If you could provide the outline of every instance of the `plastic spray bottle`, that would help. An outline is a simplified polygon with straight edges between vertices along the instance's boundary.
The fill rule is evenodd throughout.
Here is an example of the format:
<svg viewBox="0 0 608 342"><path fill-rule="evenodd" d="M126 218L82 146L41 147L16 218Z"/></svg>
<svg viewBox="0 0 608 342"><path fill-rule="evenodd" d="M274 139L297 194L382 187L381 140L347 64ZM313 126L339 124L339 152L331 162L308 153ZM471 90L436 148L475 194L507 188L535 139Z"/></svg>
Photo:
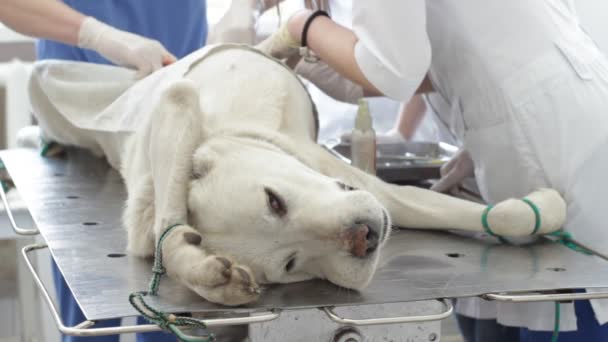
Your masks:
<svg viewBox="0 0 608 342"><path fill-rule="evenodd" d="M355 125L351 137L351 164L356 167L370 174L376 174L376 138L369 109L368 104L363 98L358 101L359 106L355 121Z"/></svg>

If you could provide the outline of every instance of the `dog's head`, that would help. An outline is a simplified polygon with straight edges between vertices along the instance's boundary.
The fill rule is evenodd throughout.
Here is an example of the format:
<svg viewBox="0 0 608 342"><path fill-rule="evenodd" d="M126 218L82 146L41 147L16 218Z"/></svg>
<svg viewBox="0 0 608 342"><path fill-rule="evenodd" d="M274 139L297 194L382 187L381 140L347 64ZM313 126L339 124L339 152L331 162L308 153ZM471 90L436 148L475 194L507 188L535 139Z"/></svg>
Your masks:
<svg viewBox="0 0 608 342"><path fill-rule="evenodd" d="M336 179L327 177L312 169L282 148L279 143L249 136L232 135L212 138L197 149L193 156L192 178L190 182L188 200L189 223L202 233L204 246L219 254L231 256L251 268L259 283L287 283L322 277L342 287L361 289L367 285L373 274L378 260L379 250L388 237L390 224L387 212L370 193L355 188Z"/></svg>
<svg viewBox="0 0 608 342"><path fill-rule="evenodd" d="M211 252L232 258L250 267L259 283L288 283L321 277L343 287L360 289L366 286L374 273L379 256L379 251L389 234L390 221L385 209L369 192L355 188L337 179L328 177L312 168L300 149L304 147L281 134L248 124L244 129L236 129L232 132L204 132L204 114L200 112L198 89L191 81L180 81L167 89L160 102L158 119L151 123L149 155L155 187L156 226L162 227L169 222L187 222L201 233L203 246Z"/></svg>

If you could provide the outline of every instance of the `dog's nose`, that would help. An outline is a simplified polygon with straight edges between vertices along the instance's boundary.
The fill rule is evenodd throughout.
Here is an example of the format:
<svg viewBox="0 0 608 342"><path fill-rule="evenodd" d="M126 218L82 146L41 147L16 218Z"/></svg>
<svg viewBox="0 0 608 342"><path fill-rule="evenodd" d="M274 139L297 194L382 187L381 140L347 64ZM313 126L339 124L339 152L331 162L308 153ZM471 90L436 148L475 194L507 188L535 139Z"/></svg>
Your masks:
<svg viewBox="0 0 608 342"><path fill-rule="evenodd" d="M362 258L367 256L373 253L377 249L379 241L378 233L376 232L366 224L359 223L350 229L351 247L351 255Z"/></svg>

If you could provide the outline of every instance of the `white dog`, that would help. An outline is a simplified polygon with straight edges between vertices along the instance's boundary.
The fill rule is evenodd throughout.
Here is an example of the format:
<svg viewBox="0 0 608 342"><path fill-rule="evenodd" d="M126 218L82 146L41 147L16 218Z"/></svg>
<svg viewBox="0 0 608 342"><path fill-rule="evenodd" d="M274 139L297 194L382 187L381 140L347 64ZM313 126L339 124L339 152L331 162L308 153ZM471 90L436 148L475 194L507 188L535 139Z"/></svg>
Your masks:
<svg viewBox="0 0 608 342"><path fill-rule="evenodd" d="M295 282L313 278L323 278L343 287L361 290L368 284L374 273L383 245L389 237L391 226L428 229L446 228L483 232L481 219L485 206L414 187L391 185L358 170L335 158L315 142L317 128L314 106L300 80L282 64L250 48L231 45L222 45L203 49L132 85L130 72L120 68L69 62L39 64L35 69L30 84L30 93L35 113L46 138L63 144L80 146L106 156L112 165L120 170L128 189L128 200L124 215L129 251L138 256L152 256L158 236L170 225L180 223L162 244L167 273L209 301L236 306L254 301L259 297L258 284ZM507 236L529 235L535 225L535 214L526 203L514 199L499 203L489 212L488 221L494 233ZM565 218L565 203L556 191L544 189L526 196L540 208L542 224L538 233L548 233L560 228Z"/></svg>

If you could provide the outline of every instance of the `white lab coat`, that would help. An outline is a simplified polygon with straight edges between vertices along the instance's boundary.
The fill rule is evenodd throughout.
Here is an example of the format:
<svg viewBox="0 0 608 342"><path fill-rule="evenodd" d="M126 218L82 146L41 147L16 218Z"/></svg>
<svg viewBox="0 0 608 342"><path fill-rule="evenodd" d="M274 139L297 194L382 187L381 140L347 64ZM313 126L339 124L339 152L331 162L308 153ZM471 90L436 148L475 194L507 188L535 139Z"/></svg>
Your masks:
<svg viewBox="0 0 608 342"><path fill-rule="evenodd" d="M319 142L331 144L344 134L350 133L354 127L354 123L357 110L357 106L349 103L339 102L328 96L311 84L308 89L317 107L319 114L319 125L320 129L318 138ZM386 132L393 128L399 109L399 102L383 97L374 97L368 99L371 114L373 118L374 128L377 134L381 134ZM333 0L328 3L332 20L345 27L352 28L352 8L353 4L352 0ZM329 78L330 85L332 77L341 77L328 67L326 68L327 73L322 76ZM358 94L350 96L340 96L342 95L331 94L340 99L348 98L358 100L363 94ZM332 89L338 92L342 92L346 89L342 87L333 87ZM319 70L316 65L310 65L318 75ZM295 70L300 73L303 71L299 68ZM315 84L318 85L318 78L315 78Z"/></svg>
<svg viewBox="0 0 608 342"><path fill-rule="evenodd" d="M431 61L431 54L430 45L425 33L426 27L425 0L383 0L379 2L373 1L357 0L352 3L352 28L358 39L354 50L355 58L359 67L369 81L373 84L384 94L394 99L407 101L414 93L427 71Z"/></svg>
<svg viewBox="0 0 608 342"><path fill-rule="evenodd" d="M521 197L540 187L551 187L561 192L568 203L568 215L565 227L578 240L599 251L608 253L608 231L604 230L604 197L608 192L608 152L608 60L580 27L574 13L560 0L428 0L423 8L418 1L400 1L381 4L361 1L353 3L354 29L360 40L355 50L355 56L362 71L375 86L393 98L406 102L422 79L419 69L423 67L428 42L433 53L429 75L434 86L450 107L452 129L470 152L475 164L475 174L483 197L492 204L510 197ZM483 318L497 317L498 322L506 325L528 327L533 330L551 330L553 326L553 303L508 304L488 305L474 301L459 304L459 311L469 316ZM576 318L571 304L562 305L561 331L576 330ZM608 301L592 300L592 305L600 325L608 321ZM427 34L421 33L419 16L426 16ZM413 53L419 47L411 43L421 41L422 54Z"/></svg>
<svg viewBox="0 0 608 342"><path fill-rule="evenodd" d="M576 239L600 251L608 252L608 233L603 230L603 194L608 188L604 179L608 166L608 157L605 153L608 140L608 62L591 40L579 27L573 14L559 0L513 0L508 2L484 1L463 1L436 0L428 3L428 32L433 50L431 77L436 88L460 113L452 113L462 120L464 146L470 151L475 163L475 173L484 198L493 203L509 197L520 197L540 186L555 188L563 194L568 204L568 218L565 228L573 233ZM528 304L497 304L495 313L499 323L512 326L525 326L534 330L550 330L553 326L553 303ZM462 303L458 311L473 316L491 314L492 308L476 299L477 303ZM576 322L572 305L562 305L562 330L576 330ZM608 322L607 301L591 301L599 323Z"/></svg>

